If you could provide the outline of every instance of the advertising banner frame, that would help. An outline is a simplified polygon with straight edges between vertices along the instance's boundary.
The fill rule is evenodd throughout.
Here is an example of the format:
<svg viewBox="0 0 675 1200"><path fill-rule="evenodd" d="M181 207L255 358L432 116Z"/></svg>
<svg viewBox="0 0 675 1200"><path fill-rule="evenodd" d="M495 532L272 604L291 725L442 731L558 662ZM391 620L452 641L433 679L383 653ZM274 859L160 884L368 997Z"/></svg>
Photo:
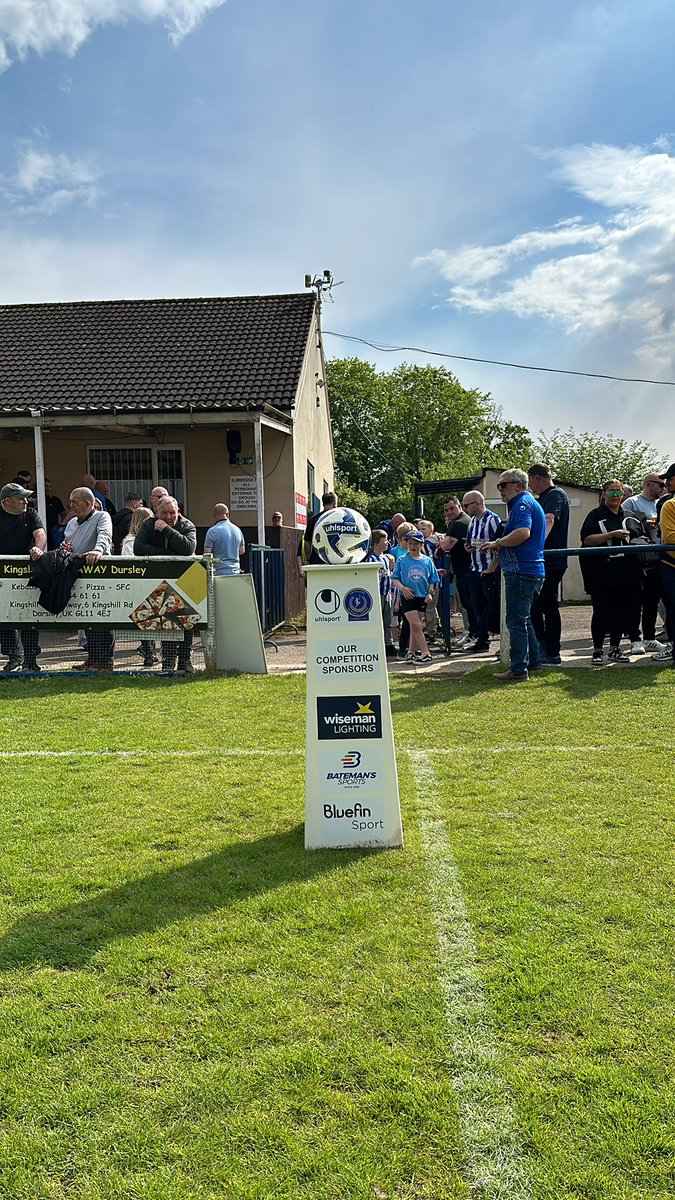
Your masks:
<svg viewBox="0 0 675 1200"><path fill-rule="evenodd" d="M154 637L179 636L187 630L204 631L208 626L210 565L207 558L200 556L187 557L161 556L142 558L115 556L103 557L97 563L84 565L77 574L70 599L62 613L53 614L41 607L39 589L27 586L32 564L29 556L0 555L0 629L28 627L40 629L85 628L100 625L112 630L132 630Z"/></svg>

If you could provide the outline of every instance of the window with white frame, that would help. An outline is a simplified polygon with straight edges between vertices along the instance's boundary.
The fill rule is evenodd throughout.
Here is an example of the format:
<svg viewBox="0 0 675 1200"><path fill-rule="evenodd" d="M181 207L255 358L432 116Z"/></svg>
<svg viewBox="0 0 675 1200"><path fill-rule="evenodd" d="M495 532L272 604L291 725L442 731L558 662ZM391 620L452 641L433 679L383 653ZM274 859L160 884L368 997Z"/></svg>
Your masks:
<svg viewBox="0 0 675 1200"><path fill-rule="evenodd" d="M150 492L157 486L166 487L170 495L174 496L183 510L186 502L184 460L184 448L180 446L135 445L122 447L89 447L88 452L89 471L98 480L107 480L109 487L109 497L118 510L123 507L125 494L132 491L138 492L147 503Z"/></svg>

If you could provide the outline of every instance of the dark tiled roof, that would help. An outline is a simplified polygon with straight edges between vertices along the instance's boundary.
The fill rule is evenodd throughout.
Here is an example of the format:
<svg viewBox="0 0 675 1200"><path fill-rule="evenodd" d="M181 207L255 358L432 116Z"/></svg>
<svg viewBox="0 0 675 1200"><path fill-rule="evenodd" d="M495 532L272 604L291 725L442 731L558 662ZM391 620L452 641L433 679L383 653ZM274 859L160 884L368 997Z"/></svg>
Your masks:
<svg viewBox="0 0 675 1200"><path fill-rule="evenodd" d="M86 302L0 306L0 414L19 414L36 407L46 414L109 411L157 411L262 409L265 405L287 410L294 402L316 301L313 293L265 296Z"/></svg>

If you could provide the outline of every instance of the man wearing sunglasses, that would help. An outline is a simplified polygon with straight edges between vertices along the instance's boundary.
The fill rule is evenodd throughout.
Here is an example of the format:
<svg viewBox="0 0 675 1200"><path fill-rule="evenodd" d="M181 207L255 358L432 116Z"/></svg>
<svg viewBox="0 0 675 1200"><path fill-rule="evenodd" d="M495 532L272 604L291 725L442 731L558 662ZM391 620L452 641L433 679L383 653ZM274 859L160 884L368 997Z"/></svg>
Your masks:
<svg viewBox="0 0 675 1200"><path fill-rule="evenodd" d="M501 537L482 544L481 551L498 552L500 566L504 574L506 601L506 623L510 633L511 663L509 670L495 673L493 677L501 682L515 683L528 681L530 670L537 670L541 665L540 649L531 619L532 602L540 592L545 577L543 552L546 533L546 521L544 511L528 489L528 476L524 471L514 469L503 472L497 486L508 509L508 517Z"/></svg>

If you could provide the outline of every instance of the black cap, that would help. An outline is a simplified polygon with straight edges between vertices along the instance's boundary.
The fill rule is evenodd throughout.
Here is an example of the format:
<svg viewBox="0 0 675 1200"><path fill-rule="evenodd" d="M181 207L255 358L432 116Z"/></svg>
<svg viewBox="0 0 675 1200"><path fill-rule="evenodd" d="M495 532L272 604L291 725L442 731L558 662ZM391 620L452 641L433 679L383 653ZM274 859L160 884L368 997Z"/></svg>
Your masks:
<svg viewBox="0 0 675 1200"><path fill-rule="evenodd" d="M666 472L657 476L661 481L666 482L675 476L675 463L672 463L668 468Z"/></svg>

